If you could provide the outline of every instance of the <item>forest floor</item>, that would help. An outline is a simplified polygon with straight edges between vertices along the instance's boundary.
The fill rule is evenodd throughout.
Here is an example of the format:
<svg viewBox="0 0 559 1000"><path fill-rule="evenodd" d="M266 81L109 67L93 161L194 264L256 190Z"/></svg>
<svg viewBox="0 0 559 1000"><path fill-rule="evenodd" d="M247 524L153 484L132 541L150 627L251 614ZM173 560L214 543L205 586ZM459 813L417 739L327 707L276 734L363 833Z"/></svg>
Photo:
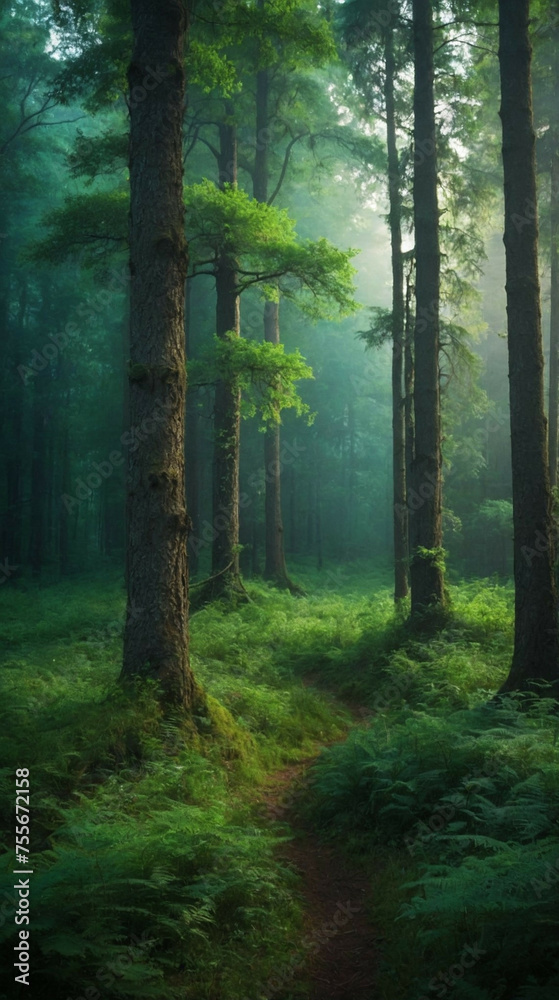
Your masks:
<svg viewBox="0 0 559 1000"><path fill-rule="evenodd" d="M484 579L450 586L454 616L445 629L425 642L407 633L402 614L395 614L390 586L369 567L355 566L333 588L330 578L300 574L308 596L296 599L256 583L250 586L252 602L235 611L214 603L192 617L192 664L207 694L211 717L164 719L149 683L129 700L119 686L125 594L119 575L39 587L26 582L0 592L0 759L0 822L7 834L0 842L0 961L13 962L13 835L14 771L28 769L32 795L34 997L87 996L88 1000L417 1000L452 989L452 1000L555 1000L559 990L556 884L558 880L559 733L546 701L521 714L513 700L496 710L488 698L501 684L511 663L513 590Z"/></svg>
<svg viewBox="0 0 559 1000"><path fill-rule="evenodd" d="M288 839L278 847L278 855L298 872L301 880L301 893L304 903L304 932L301 953L294 956L294 964L287 964L275 975L272 987L278 986L277 1000L285 987L302 988L308 1000L371 1000L377 976L378 952L377 943L378 935L371 923L369 900L371 885L366 871L355 860L343 855L340 844L330 846L321 841L312 825L302 816L312 766L318 758L318 754L281 769L269 777L262 800L267 818L286 824ZM366 710L355 710L352 705L351 709L356 724L366 728L368 723L363 720Z"/></svg>

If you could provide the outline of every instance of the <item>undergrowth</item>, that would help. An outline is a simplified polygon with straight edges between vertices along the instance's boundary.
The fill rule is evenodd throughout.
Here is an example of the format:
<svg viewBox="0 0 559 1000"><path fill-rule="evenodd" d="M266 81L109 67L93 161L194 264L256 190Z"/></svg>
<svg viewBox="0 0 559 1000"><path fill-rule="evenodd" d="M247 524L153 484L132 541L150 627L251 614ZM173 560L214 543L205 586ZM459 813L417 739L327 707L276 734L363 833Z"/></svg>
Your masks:
<svg viewBox="0 0 559 1000"><path fill-rule="evenodd" d="M358 626L349 624L346 605L338 598L297 600L262 587L251 587L252 603L235 615L216 605L192 618L192 666L209 695L210 716L186 727L179 719L162 720L152 688L145 684L131 702L116 685L120 665L124 595L121 583L93 580L43 589L5 589L0 596L2 657L1 759L2 881L0 888L0 949L7 968L11 969L14 939L14 770L23 767L30 769L32 797L32 962L34 995L40 998L184 997L199 1000L251 1000L261 996L259 986L290 958L300 935L300 907L292 873L273 853L279 833L254 810L255 789L269 771L343 734L348 715L327 696L308 688L276 654L291 643L315 641L325 648L333 641L354 641Z"/></svg>
<svg viewBox="0 0 559 1000"><path fill-rule="evenodd" d="M559 777L558 721L546 706L520 713L513 697L496 707L488 702L506 675L511 657L512 592L487 580L451 587L452 614L443 630L423 641L406 627L404 606L395 614L390 591L360 566L329 576L300 568L296 576L309 596L299 598L249 584L250 603L232 612L215 603L192 617L193 670L209 695L209 716L187 726L179 719L162 720L149 684L130 702L118 687L124 593L118 581L1 592L2 710L0 783L5 855L0 914L0 950L10 966L13 943L13 775L15 767L29 767L32 781L33 953L35 996L93 1000L132 997L196 1000L263 1000L262 985L296 952L303 922L295 878L273 851L284 828L259 819L256 790L270 771L330 743L316 764L306 809L317 829L358 854L370 873L374 900L372 917L385 937L378 996L386 1000L416 1000L451 995L459 1000L548 1000L558 987ZM339 742L350 721L334 694L370 719L368 729L354 728L345 743Z"/></svg>
<svg viewBox="0 0 559 1000"><path fill-rule="evenodd" d="M352 649L333 651L324 673L330 678L336 672L344 688L366 696L371 712L369 729L352 731L346 742L324 750L314 768L309 814L324 835L338 838L368 866L373 884L373 916L387 937L379 993L383 1000L421 1000L449 995L458 1000L549 1000L559 989L558 901L559 865L559 721L546 698L526 712L512 696L496 706L489 699L507 675L511 653L511 595L507 589L473 582L452 590L453 616L447 627L425 643L407 631L404 621L395 616L384 630L369 625Z"/></svg>

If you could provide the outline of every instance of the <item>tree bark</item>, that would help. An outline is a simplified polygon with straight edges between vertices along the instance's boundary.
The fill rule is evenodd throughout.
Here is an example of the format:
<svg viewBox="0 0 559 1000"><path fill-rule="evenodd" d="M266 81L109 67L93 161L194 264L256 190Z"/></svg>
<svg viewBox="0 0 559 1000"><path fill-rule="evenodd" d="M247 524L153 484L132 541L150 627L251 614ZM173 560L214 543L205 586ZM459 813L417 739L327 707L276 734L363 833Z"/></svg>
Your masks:
<svg viewBox="0 0 559 1000"><path fill-rule="evenodd" d="M414 369L413 346L413 328L411 304L414 291L412 280L414 262L413 259L410 263L410 270L406 277L405 320L405 350L404 373L405 401L405 444L406 466L406 483L411 482L413 473L413 461L415 448L414 433ZM412 534L413 518L410 522L410 509L408 505L408 558L410 557L412 548L416 544Z"/></svg>
<svg viewBox="0 0 559 1000"><path fill-rule="evenodd" d="M499 56L501 75L501 110L504 170L506 275L513 494L515 604L515 631L513 659L510 674L500 691L531 690L541 680L553 683L556 694L559 689L559 639L557 627L557 597L553 569L554 543L552 525L546 426L544 407L543 356L538 261L538 233L535 146L531 85L531 48L529 36L530 0L500 0Z"/></svg>
<svg viewBox="0 0 559 1000"><path fill-rule="evenodd" d="M44 564L45 534L45 526L48 522L47 483L46 471L47 467L47 444L49 417L48 413L50 365L43 371L39 372L33 381L31 481L29 551L29 560L33 577L39 578ZM49 329L51 306L51 286L46 280L41 283L40 327L43 331Z"/></svg>
<svg viewBox="0 0 559 1000"><path fill-rule="evenodd" d="M200 488L199 477L200 473L199 452L199 425L196 393L189 391L186 397L185 425L186 429L185 452L185 479L187 503L192 532L188 549L189 569L191 576L196 573L199 563L198 546L194 542L200 527ZM185 298L185 345L187 365L192 359L193 349L191 333L192 282L187 280Z"/></svg>
<svg viewBox="0 0 559 1000"><path fill-rule="evenodd" d="M550 322L549 405L549 458L551 487L557 485L559 397L559 150L556 146L552 151L552 158L550 175L551 187L550 222L551 256ZM559 141L559 128L554 133L554 142Z"/></svg>
<svg viewBox="0 0 559 1000"><path fill-rule="evenodd" d="M411 570L412 616L424 616L428 610L442 609L444 604L444 586L442 562L442 475L439 364L439 300L440 278L439 221L437 183L437 148L434 95L433 31L432 0L413 0L414 69L415 75L414 98L414 219L416 254L416 310L414 336L415 370L414 412L415 418L415 453L413 463L413 482L415 494L421 499L413 513L416 544L412 554Z"/></svg>
<svg viewBox="0 0 559 1000"><path fill-rule="evenodd" d="M22 558L23 526L23 497L22 493L24 476L23 460L25 452L23 445L24 417L24 395L25 389L22 382L19 378L12 381L7 397L7 419L5 423L9 428L9 443L6 454L5 463L6 491L6 507L7 511L4 528L3 551L9 552L11 561L19 565ZM20 291L15 332L10 334L7 309L5 333L8 339L7 353L12 353L13 371L22 364L27 310L27 277L23 276Z"/></svg>
<svg viewBox="0 0 559 1000"><path fill-rule="evenodd" d="M405 403L403 392L405 300L404 296L404 266L402 250L402 232L401 219L402 207L399 161L397 145L395 99L394 90L395 68L393 31L389 28L386 32L384 40L385 79L384 90L387 134L389 214L389 222L391 239L392 287L392 418L393 440L393 528L394 550L394 596L396 603L408 595L408 520L406 502Z"/></svg>
<svg viewBox="0 0 559 1000"><path fill-rule="evenodd" d="M145 676L159 681L163 703L170 708L192 709L198 692L189 664L187 533L184 466L185 363L184 304L187 256L184 228L182 149L182 125L185 91L184 48L188 25L185 5L179 0L131 0L134 46L128 73L130 96L130 262L131 282L130 335L130 426L140 430L140 446L130 449L128 469L127 572L128 605L124 637L123 681ZM162 68L155 86L149 69Z"/></svg>

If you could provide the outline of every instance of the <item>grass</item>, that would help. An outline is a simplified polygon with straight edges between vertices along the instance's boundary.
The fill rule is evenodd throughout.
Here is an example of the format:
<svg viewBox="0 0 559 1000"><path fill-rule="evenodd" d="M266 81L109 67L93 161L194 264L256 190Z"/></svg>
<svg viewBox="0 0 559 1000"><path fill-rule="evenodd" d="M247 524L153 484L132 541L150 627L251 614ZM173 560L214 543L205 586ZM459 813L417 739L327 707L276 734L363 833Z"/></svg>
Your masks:
<svg viewBox="0 0 559 1000"><path fill-rule="evenodd" d="M385 938L384 961L377 994L384 1000L416 1000L449 994L460 1000L549 1000L559 987L559 948L555 939L559 915L555 885L559 882L559 724L546 699L527 713L513 696L497 707L487 701L507 675L512 651L512 592L480 581L451 588L453 615L446 628L426 642L409 633L401 617L369 622L355 645L335 652L323 669L330 683L337 676L344 689L365 700L372 710L370 729L351 732L345 742L324 750L313 770L312 795L306 811L318 830L360 856L369 871L372 885L372 918Z"/></svg>
<svg viewBox="0 0 559 1000"><path fill-rule="evenodd" d="M288 962L300 936L302 918L295 876L274 854L280 830L257 817L258 788L271 772L328 744L315 768L308 814L319 833L359 855L371 876L374 921L386 940L379 995L384 1000L418 1000L448 991L461 1000L546 1000L558 983L556 876L559 881L559 750L556 718L541 712L519 713L512 698L501 708L488 709L485 702L505 678L511 656L512 592L483 580L450 587L453 615L445 629L425 643L406 629L405 608L395 615L387 579L362 563L329 576L301 564L293 572L308 594L298 598L249 583L251 603L231 613L216 603L192 618L192 666L210 697L210 719L187 729L180 719L163 720L148 684L131 704L118 688L124 593L118 578L0 592L2 712L0 785L5 848L0 946L7 960L13 946L13 770L29 767L33 791L33 937L36 995L94 999L123 997L262 1000L262 984ZM344 702L369 712L369 730L354 729ZM478 944L483 953L457 973L465 948Z"/></svg>
<svg viewBox="0 0 559 1000"><path fill-rule="evenodd" d="M210 696L210 724L194 732L177 719L164 721L148 684L131 704L116 684L120 665L124 592L120 581L94 578L67 585L5 589L0 593L2 714L0 786L3 836L1 950L10 966L13 942L13 812L15 767L30 768L32 793L34 991L38 998L54 995L98 997L192 997L201 1000L259 998L259 986L289 959L300 932L301 913L293 874L273 854L278 835L254 813L255 790L270 771L340 736L348 725L348 713L328 695L311 689L289 666L289 647L351 643L357 631L347 620L347 606L335 598L295 600L262 587L251 587L252 603L235 615L216 605L201 612L192 619L192 665Z"/></svg>

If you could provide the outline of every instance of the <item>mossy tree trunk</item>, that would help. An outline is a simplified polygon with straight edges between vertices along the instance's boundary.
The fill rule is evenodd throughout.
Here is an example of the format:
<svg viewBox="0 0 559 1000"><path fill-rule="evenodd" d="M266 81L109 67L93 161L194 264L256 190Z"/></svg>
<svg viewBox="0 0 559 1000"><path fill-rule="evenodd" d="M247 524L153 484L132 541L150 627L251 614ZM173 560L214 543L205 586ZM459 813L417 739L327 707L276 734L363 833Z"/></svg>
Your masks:
<svg viewBox="0 0 559 1000"><path fill-rule="evenodd" d="M530 0L500 0L499 56L501 76L501 110L504 170L506 275L513 496L515 603L515 632L513 660L510 673L501 691L528 690L541 680L553 683L559 691L559 637L557 625L557 598L553 568L554 552L546 425L544 410L543 358L538 260L538 232L535 149L531 83L531 48L529 36Z"/></svg>
<svg viewBox="0 0 559 1000"><path fill-rule="evenodd" d="M196 687L189 663L187 533L184 468L185 360L184 305L187 253L184 231L182 147L182 125L185 92L184 49L187 27L186 6L178 0L131 0L134 46L128 73L130 96L130 295L130 426L140 430L139 446L129 450L127 529L127 616L124 636L123 681L145 676L159 682L164 703L171 708L191 709L196 697ZM154 86L148 69L163 66L166 74Z"/></svg>
<svg viewBox="0 0 559 1000"><path fill-rule="evenodd" d="M411 565L412 617L423 617L426 612L442 609L444 602L444 584L442 562L442 470L439 368L439 309L440 275L439 222L437 182L437 146L434 95L433 22L432 0L413 0L414 75L414 218L416 261L416 309L414 335L415 377L414 405L415 427L415 451L413 463L413 488L421 500L414 512L414 546Z"/></svg>

